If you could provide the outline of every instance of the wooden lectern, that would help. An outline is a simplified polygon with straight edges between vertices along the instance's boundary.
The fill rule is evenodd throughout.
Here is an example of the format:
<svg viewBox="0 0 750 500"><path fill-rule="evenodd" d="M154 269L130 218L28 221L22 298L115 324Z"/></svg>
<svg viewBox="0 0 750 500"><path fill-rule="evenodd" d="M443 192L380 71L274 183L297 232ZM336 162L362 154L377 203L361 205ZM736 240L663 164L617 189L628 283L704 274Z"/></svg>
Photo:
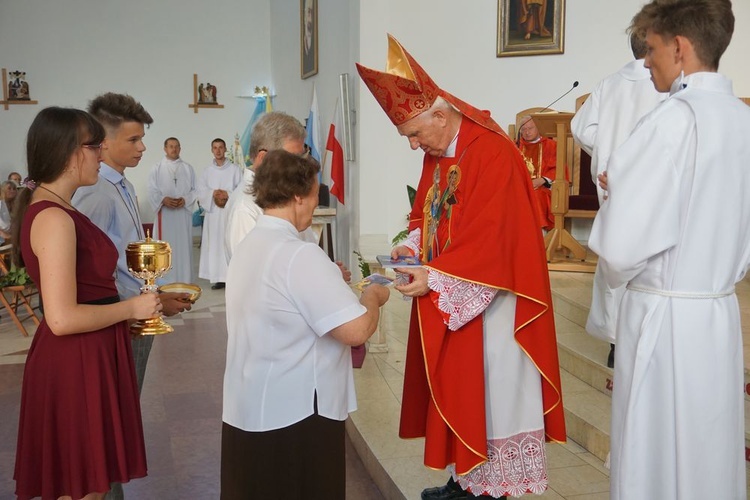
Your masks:
<svg viewBox="0 0 750 500"><path fill-rule="evenodd" d="M567 155L568 138L571 137L570 122L574 114L565 112L544 112L531 114L531 117L534 121L541 135L555 138L557 142L556 179L552 182L551 193L551 211L554 217L554 228L547 233L544 240L547 260L552 264L567 260L559 257L561 251L566 248L565 257L571 253L578 261L585 261L587 251L564 227L565 216L568 211L568 199L570 191L570 183L566 179L565 170Z"/></svg>

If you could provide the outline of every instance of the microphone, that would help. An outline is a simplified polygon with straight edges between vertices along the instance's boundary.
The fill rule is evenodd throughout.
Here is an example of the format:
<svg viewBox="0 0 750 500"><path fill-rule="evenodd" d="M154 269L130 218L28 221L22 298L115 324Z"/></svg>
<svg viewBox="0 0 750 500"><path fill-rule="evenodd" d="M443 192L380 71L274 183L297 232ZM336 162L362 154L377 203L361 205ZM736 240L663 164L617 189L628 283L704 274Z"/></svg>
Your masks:
<svg viewBox="0 0 750 500"><path fill-rule="evenodd" d="M535 113L543 113L549 109L556 103L575 89L579 85L579 81L573 81L572 87L553 101L549 104ZM520 130L523 125L522 123L518 128L517 133L516 142L518 145L520 138Z"/></svg>
<svg viewBox="0 0 750 500"><path fill-rule="evenodd" d="M579 83L578 81L574 81L571 88L563 94L549 104L541 110L536 113L541 113L551 108L551 106L558 102L560 100L567 95L580 84Z"/></svg>

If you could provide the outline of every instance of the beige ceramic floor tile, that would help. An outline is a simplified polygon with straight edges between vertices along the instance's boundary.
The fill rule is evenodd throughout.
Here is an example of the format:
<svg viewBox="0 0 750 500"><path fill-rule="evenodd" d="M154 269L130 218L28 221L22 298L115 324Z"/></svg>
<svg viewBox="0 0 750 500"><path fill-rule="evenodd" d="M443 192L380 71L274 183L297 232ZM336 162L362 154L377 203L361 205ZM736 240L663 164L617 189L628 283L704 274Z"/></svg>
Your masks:
<svg viewBox="0 0 750 500"><path fill-rule="evenodd" d="M569 451L576 454L582 453L586 453L586 450L581 446L574 441L570 439L568 439L566 443L561 443L560 445Z"/></svg>
<svg viewBox="0 0 750 500"><path fill-rule="evenodd" d="M579 495L606 492L609 490L609 478L590 465L584 465L580 466L568 467L563 468L549 469L548 473L551 487L558 493L566 498L575 495Z"/></svg>
<svg viewBox="0 0 750 500"><path fill-rule="evenodd" d="M593 493L589 494L577 495L565 497L568 500L609 500L609 492L602 492L598 493Z"/></svg>
<svg viewBox="0 0 750 500"><path fill-rule="evenodd" d="M426 467L421 463L421 457L419 460L399 458L381 460L381 463L394 482L400 486L405 498L409 500L414 499L420 499L421 491L426 488L438 486L446 483L450 476L445 470L433 470Z"/></svg>
<svg viewBox="0 0 750 500"><path fill-rule="evenodd" d="M578 456L587 463L595 468L600 472L608 477L610 476L610 470L604 466L604 462L592 454L587 452L576 455Z"/></svg>
<svg viewBox="0 0 750 500"><path fill-rule="evenodd" d="M365 400L358 403L359 410L351 415L352 420L374 454L379 459L402 457L421 457L423 453L423 440L410 439L406 440L398 437L398 433L400 410L400 405L395 398L378 400Z"/></svg>
<svg viewBox="0 0 750 500"><path fill-rule="evenodd" d="M566 467L586 465L586 464L579 455L570 451L560 444L554 443L548 443L546 446L548 469Z"/></svg>
<svg viewBox="0 0 750 500"><path fill-rule="evenodd" d="M546 500L564 500L564 497L563 497L551 488L548 488L543 494L538 496L536 495L527 495L522 498L535 499L540 498Z"/></svg>
<svg viewBox="0 0 750 500"><path fill-rule="evenodd" d="M214 315L210 312L202 312L198 311L194 312L184 312L180 314L183 320L207 319L213 319Z"/></svg>

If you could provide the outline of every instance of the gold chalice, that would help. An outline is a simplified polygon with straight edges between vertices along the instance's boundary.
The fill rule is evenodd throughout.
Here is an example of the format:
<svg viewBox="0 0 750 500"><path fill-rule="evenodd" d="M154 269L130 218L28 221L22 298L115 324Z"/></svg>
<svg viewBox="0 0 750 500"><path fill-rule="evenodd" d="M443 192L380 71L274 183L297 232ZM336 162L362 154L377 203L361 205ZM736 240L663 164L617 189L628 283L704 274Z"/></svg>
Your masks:
<svg viewBox="0 0 750 500"><path fill-rule="evenodd" d="M158 287L155 283L156 279L162 276L171 269L171 248L168 242L152 239L147 231L146 239L129 243L126 250L126 259L129 271L134 277L144 280L145 284L140 289L142 293L158 293ZM159 335L173 332L173 328L160 317L137 321L130 326L130 333L138 335Z"/></svg>

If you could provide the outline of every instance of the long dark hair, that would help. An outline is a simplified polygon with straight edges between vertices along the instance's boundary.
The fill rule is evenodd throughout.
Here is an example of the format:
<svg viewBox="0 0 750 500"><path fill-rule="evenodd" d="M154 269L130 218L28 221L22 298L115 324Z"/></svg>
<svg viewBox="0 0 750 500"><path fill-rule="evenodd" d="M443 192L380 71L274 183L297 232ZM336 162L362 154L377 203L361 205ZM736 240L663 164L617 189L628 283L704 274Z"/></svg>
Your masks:
<svg viewBox="0 0 750 500"><path fill-rule="evenodd" d="M39 112L29 128L26 145L29 176L27 180L37 185L52 182L62 175L72 156L82 144L99 144L105 139L105 131L101 124L91 115L84 111L72 108L48 107ZM19 267L23 265L20 246L20 231L24 216L31 200L33 189L29 188L20 191L15 202L15 210L11 225L13 249L13 260Z"/></svg>

